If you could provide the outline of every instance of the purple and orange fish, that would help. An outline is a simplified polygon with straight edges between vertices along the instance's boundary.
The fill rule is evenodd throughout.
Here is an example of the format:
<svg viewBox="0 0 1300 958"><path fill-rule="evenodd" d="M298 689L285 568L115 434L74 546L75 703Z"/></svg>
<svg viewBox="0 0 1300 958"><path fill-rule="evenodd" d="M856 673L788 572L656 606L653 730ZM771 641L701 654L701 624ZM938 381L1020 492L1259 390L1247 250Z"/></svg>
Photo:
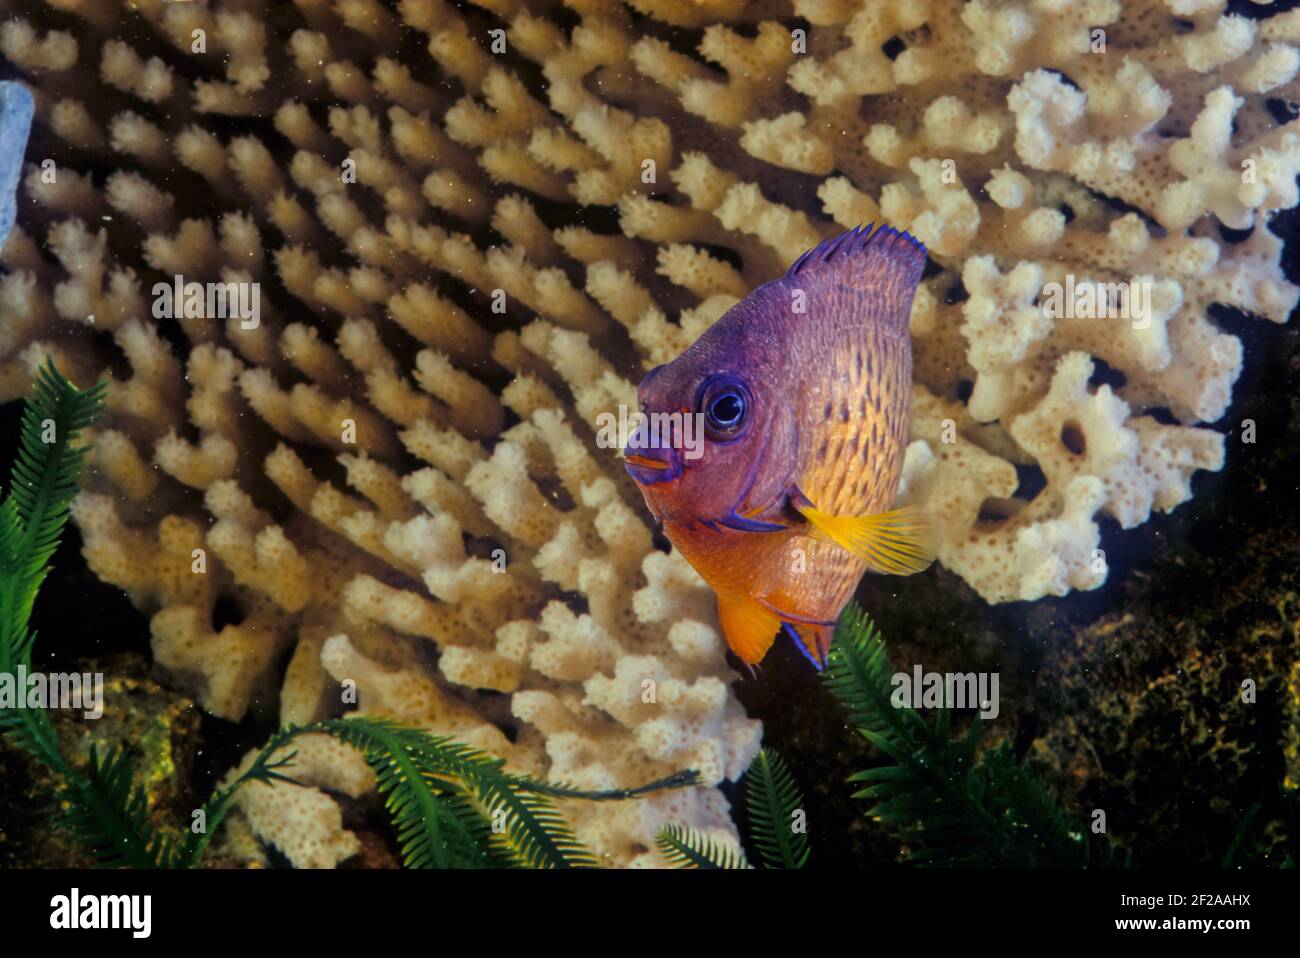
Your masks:
<svg viewBox="0 0 1300 958"><path fill-rule="evenodd" d="M834 625L866 570L903 575L921 571L934 559L934 537L928 517L913 508L893 509L907 442L911 382L910 307L926 261L926 247L903 231L867 226L831 238L800 257L782 278L764 284L727 312L675 360L650 371L639 386L638 401L645 419L625 450L625 465L668 537L716 593L719 618L729 647L749 666L758 663L784 629L816 667L824 668ZM688 451L679 440L658 442L650 423L669 420L673 413L703 421L702 446Z"/></svg>

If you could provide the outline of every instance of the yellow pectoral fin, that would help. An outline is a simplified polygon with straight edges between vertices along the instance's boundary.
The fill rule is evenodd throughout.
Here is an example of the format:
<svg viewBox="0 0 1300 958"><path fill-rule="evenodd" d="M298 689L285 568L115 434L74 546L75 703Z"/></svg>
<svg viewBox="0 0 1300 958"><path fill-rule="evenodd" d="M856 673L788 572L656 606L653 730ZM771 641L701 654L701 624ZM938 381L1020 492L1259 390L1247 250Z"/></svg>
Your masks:
<svg viewBox="0 0 1300 958"><path fill-rule="evenodd" d="M872 570L889 574L910 575L924 570L933 562L937 548L937 534L932 521L927 514L913 507L907 507L869 516L836 516L823 513L810 506L799 508L800 513L813 525L819 537L833 542L862 559Z"/></svg>
<svg viewBox="0 0 1300 958"><path fill-rule="evenodd" d="M718 613L727 644L747 665L754 665L761 661L773 643L781 627L781 619L748 597L730 597L719 594L717 599Z"/></svg>

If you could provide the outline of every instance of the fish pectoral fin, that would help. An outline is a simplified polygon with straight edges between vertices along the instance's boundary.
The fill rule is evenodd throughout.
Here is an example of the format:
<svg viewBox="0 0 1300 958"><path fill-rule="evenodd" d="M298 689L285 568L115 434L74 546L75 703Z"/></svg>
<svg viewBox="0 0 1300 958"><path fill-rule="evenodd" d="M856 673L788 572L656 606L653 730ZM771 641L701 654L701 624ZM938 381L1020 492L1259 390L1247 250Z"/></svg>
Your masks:
<svg viewBox="0 0 1300 958"><path fill-rule="evenodd" d="M905 507L869 516L837 516L821 512L811 505L796 505L797 510L813 525L817 537L833 542L860 558L874 571L888 574L909 575L925 570L934 561L938 542L937 530L928 514L914 507Z"/></svg>
<svg viewBox="0 0 1300 958"><path fill-rule="evenodd" d="M747 665L754 665L761 661L773 643L782 626L780 618L763 607L751 598L726 596L719 594L717 598L718 615L727 644Z"/></svg>

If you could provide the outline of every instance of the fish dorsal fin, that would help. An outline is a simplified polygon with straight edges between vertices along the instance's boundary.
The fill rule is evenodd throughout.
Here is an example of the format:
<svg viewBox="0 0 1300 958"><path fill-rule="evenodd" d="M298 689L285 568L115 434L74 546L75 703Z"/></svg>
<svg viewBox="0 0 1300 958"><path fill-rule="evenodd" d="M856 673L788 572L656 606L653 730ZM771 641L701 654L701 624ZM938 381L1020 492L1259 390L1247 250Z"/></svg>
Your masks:
<svg viewBox="0 0 1300 958"><path fill-rule="evenodd" d="M754 665L761 661L773 643L782 626L780 618L748 597L718 594L717 601L719 619L728 645L747 665Z"/></svg>
<svg viewBox="0 0 1300 958"><path fill-rule="evenodd" d="M910 575L924 570L933 562L937 548L937 535L932 521L927 514L913 507L905 507L869 516L837 516L821 512L811 505L797 506L799 512L813 525L818 537L835 543L860 558L874 571L889 574Z"/></svg>
<svg viewBox="0 0 1300 958"><path fill-rule="evenodd" d="M924 244L908 233L883 224L873 230L874 223L864 227L860 226L826 239L800 256L789 268L785 277L792 278L829 267L837 267L854 259L873 261L895 261L905 270L915 270L918 279L927 259L927 250Z"/></svg>

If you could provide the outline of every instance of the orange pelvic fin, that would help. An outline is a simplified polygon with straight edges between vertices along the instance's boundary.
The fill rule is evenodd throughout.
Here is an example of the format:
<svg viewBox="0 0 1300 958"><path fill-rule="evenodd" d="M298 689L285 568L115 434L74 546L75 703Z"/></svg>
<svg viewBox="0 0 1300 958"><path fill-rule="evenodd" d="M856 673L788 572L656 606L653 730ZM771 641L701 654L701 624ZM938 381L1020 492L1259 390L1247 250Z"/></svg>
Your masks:
<svg viewBox="0 0 1300 958"><path fill-rule="evenodd" d="M773 643L782 625L780 618L750 598L741 596L724 596L719 594L717 598L718 614L727 644L747 665L754 665L761 661Z"/></svg>
<svg viewBox="0 0 1300 958"><path fill-rule="evenodd" d="M910 506L868 516L840 516L823 513L808 503L795 507L814 527L816 537L833 542L862 559L872 570L889 574L909 575L925 570L934 561L938 538L933 523L927 514Z"/></svg>

